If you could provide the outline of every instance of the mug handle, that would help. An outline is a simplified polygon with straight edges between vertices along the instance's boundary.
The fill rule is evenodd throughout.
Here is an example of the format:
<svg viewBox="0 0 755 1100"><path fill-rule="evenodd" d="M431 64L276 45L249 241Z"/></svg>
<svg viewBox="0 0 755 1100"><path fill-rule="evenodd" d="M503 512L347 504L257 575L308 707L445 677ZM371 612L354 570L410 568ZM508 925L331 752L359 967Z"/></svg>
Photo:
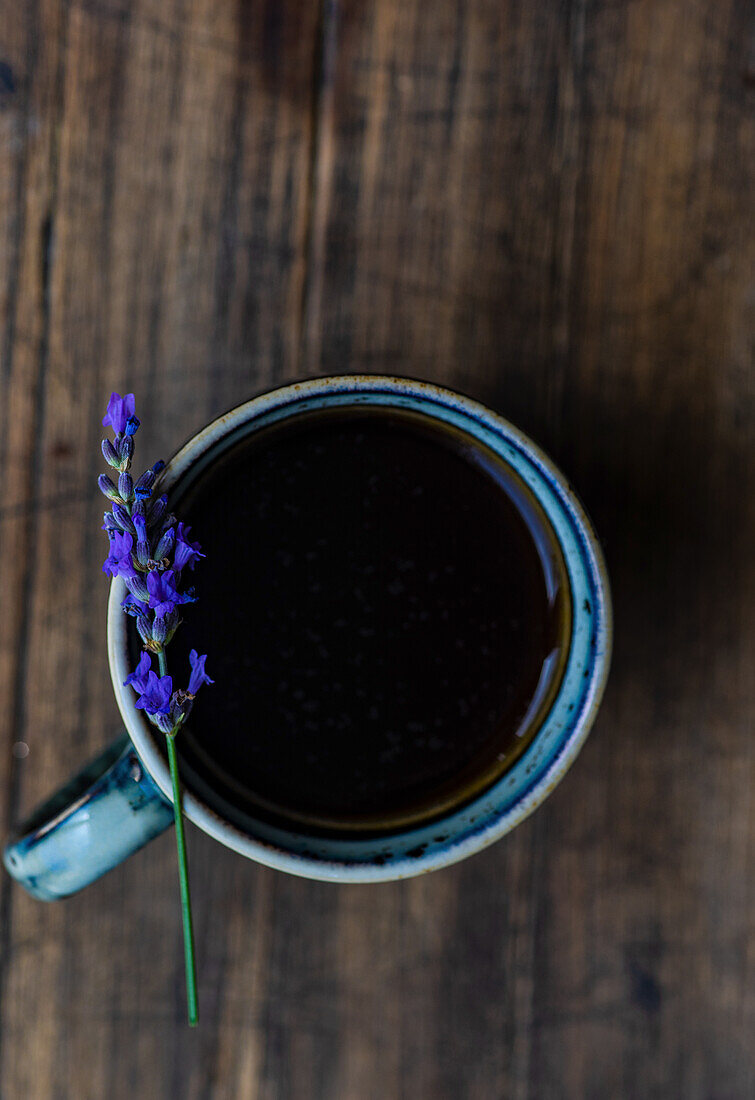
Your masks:
<svg viewBox="0 0 755 1100"><path fill-rule="evenodd" d="M70 895L91 883L168 828L173 821L173 806L152 780L138 756L128 736L124 734L44 803L20 826L4 850L3 859L8 872L37 899L51 901Z"/></svg>

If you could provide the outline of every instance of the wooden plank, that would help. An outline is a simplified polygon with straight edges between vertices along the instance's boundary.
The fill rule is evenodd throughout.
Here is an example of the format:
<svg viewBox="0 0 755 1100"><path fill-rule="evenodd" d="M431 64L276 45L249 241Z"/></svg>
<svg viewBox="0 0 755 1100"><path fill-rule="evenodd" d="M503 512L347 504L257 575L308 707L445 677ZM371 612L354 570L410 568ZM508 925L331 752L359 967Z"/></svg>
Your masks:
<svg viewBox="0 0 755 1100"><path fill-rule="evenodd" d="M753 128L747 105L744 9L742 4L530 5L483 3L434 7L397 3L338 5L331 93L319 140L328 169L312 227L323 263L313 275L305 337L308 368L390 370L448 382L488 401L535 436L574 478L604 537L615 589L618 633L614 674L601 721L575 772L530 824L467 866L402 889L405 899L424 891L424 907L450 929L413 1003L386 980L383 995L397 1013L388 1047L403 1052L398 1077L414 1096L746 1096L753 1090L753 997L743 961L754 944L747 866L752 834L752 534L753 530L752 217ZM370 1096L383 1062L377 1048L359 1042L359 1021L350 1017L342 1055L350 1069L348 1096Z"/></svg>
<svg viewBox="0 0 755 1100"><path fill-rule="evenodd" d="M192 1100L338 1100L749 1096L755 1092L752 858L753 569L752 122L744 5L740 0L528 5L489 0L423 5L411 0L327 0L314 4L96 0L35 0L0 11L0 95L0 307L3 325L0 430L4 498L0 508L0 696L6 704L0 782L6 818L28 809L117 728L101 642L107 586L99 578L98 421L109 389L135 389L147 414L138 442L145 459L167 452L209 418L257 390L295 376L351 369L407 373L467 389L534 434L575 480L605 539L618 611L615 667L604 711L581 760L547 805L506 840L463 865L408 883L350 889L300 881L245 863L192 828L189 836L200 970L201 1030L183 1025L183 975L173 842L169 834L84 893L52 908L33 902L3 879L0 889L0 1097L186 1097ZM22 761L9 751L20 740L31 750Z"/></svg>
<svg viewBox="0 0 755 1100"><path fill-rule="evenodd" d="M45 383L49 365L49 306L48 278L50 254L49 213L51 201L50 164L57 118L60 81L60 52L56 33L43 41L39 39L36 12L24 11L11 20L2 41L8 45L2 119L4 153L0 161L3 182L2 289L2 392L0 446L5 493L0 522L1 585L0 684L7 719L2 768L4 802L3 819L7 829L18 813L20 784L24 765L11 746L27 746L29 660L32 623L31 604L38 551L37 516L46 510L59 511L54 501L44 501L38 475L43 459L40 437ZM15 961L32 942L41 967L54 967L61 954L60 913L51 924L47 939L37 939L35 923L25 926L20 936L14 918L16 893L4 877L0 905L1 934L0 977L4 1004L15 986ZM20 1020L2 1017L0 1055L6 1056L18 1039ZM48 1012L35 1022L38 1041L48 1033ZM59 31L60 13L50 13L50 31ZM42 1080L52 1059L51 1049L42 1059Z"/></svg>
<svg viewBox="0 0 755 1100"><path fill-rule="evenodd" d="M111 389L136 391L145 422L139 441L144 462L170 450L222 409L295 370L310 164L310 102L316 11L278 12L276 4L250 6L47 3L5 12L10 31L3 43L17 83L5 140L20 162L8 166L8 227L3 236L7 348L4 368L7 513L0 522L3 559L3 690L19 693L3 759L5 771L13 739L26 742L31 752L4 781L11 815L27 810L114 734L118 725L102 644L107 587L100 572L102 503L95 489L102 408ZM132 1089L186 1096L181 1068L193 1042L184 1032L180 932L172 840L166 836L151 852L67 904L42 906L5 882L3 1049L0 1095L98 1098ZM227 958L225 946L202 950L214 908L197 906L208 1042ZM198 843L192 856L197 893L202 895L217 866L215 847Z"/></svg>

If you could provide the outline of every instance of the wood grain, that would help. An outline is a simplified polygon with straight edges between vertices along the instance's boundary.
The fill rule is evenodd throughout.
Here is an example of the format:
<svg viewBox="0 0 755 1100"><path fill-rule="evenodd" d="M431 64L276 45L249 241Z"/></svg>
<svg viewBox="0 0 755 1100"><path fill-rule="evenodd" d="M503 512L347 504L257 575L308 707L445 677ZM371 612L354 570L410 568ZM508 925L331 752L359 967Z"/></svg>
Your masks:
<svg viewBox="0 0 755 1100"><path fill-rule="evenodd" d="M497 846L457 867L405 884L349 888L299 881L244 862L192 828L189 837L197 926L202 1024L197 1034L184 1027L180 930L172 837L168 834L81 895L50 907L31 901L5 877L0 883L0 1096L9 1100L160 1098L199 1100L474 1100L626 1097L743 1100L755 1094L754 640L755 432L753 354L753 48L745 0L677 0L421 3L416 0L28 0L0 8L0 464L0 696L3 712L0 788L8 826L105 742L118 725L102 647L105 601L96 492L100 409L111 389L134 389L146 409L141 453L167 453L222 409L287 378L349 370L407 373L466 389L532 433L575 481L604 539L614 587L617 629L614 668L601 718L576 767L543 809Z"/></svg>

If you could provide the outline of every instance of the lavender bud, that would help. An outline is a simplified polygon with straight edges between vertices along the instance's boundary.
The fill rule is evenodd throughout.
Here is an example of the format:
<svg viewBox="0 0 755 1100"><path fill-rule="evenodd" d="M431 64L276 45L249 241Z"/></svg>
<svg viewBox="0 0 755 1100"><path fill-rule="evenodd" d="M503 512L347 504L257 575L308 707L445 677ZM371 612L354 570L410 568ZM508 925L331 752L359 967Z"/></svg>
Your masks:
<svg viewBox="0 0 755 1100"><path fill-rule="evenodd" d="M125 582L130 592L139 600L144 603L149 603L149 593L144 579L140 576L125 578Z"/></svg>
<svg viewBox="0 0 755 1100"><path fill-rule="evenodd" d="M140 425L139 419L134 414L127 419L125 431L127 437L133 437Z"/></svg>
<svg viewBox="0 0 755 1100"><path fill-rule="evenodd" d="M98 486L101 492L109 499L114 502L120 502L121 498L116 487L112 481L107 475L101 474L98 478Z"/></svg>
<svg viewBox="0 0 755 1100"><path fill-rule="evenodd" d="M143 515L131 515L137 534L136 554L139 565L146 568L151 558L150 548L147 533L146 521Z"/></svg>
<svg viewBox="0 0 755 1100"><path fill-rule="evenodd" d="M164 519L157 533L158 541L169 528L174 528L177 523L177 519L175 515L170 512Z"/></svg>
<svg viewBox="0 0 755 1100"><path fill-rule="evenodd" d="M153 529L157 524L161 522L167 510L167 495L163 494L153 504L147 516L148 526Z"/></svg>
<svg viewBox="0 0 755 1100"><path fill-rule="evenodd" d="M123 435L117 442L117 449L120 459L120 465L122 469L128 469L134 452L134 441L132 436L128 435Z"/></svg>
<svg viewBox="0 0 755 1100"><path fill-rule="evenodd" d="M129 502L132 498L134 489L132 479L129 473L124 471L120 473L118 481L118 492L123 501Z"/></svg>
<svg viewBox="0 0 755 1100"><path fill-rule="evenodd" d="M173 609L165 618L166 628L166 634L163 645L166 645L170 643L177 628L181 622L180 616L177 610Z"/></svg>
<svg viewBox="0 0 755 1100"><path fill-rule="evenodd" d="M151 468L156 477L165 469L166 465L165 461L161 460L157 460Z"/></svg>
<svg viewBox="0 0 755 1100"><path fill-rule="evenodd" d="M136 531L131 517L125 507L119 503L114 503L112 511L116 521L121 528L129 533L136 538Z"/></svg>
<svg viewBox="0 0 755 1100"><path fill-rule="evenodd" d="M154 641L162 646L165 642L167 633L167 625L165 617L156 617L152 627L152 634Z"/></svg>
<svg viewBox="0 0 755 1100"><path fill-rule="evenodd" d="M136 530L137 538L141 541L147 541L147 528L146 521L143 515L139 514L134 515L132 512L132 521Z"/></svg>
<svg viewBox="0 0 755 1100"><path fill-rule="evenodd" d="M104 439L101 444L103 456L108 464L114 468L118 468L120 464L120 459L115 448L109 439Z"/></svg>
<svg viewBox="0 0 755 1100"><path fill-rule="evenodd" d="M184 691L179 689L172 695L170 716L174 727L182 724L189 715L191 711L193 703L193 699Z"/></svg>
<svg viewBox="0 0 755 1100"><path fill-rule="evenodd" d="M155 474L151 469L144 472L138 479L134 486L134 493L138 500L147 500L151 494L155 479Z"/></svg>
<svg viewBox="0 0 755 1100"><path fill-rule="evenodd" d="M137 615L136 623L138 632L142 640L147 647L151 646L152 640L152 633L150 621L146 615L140 615Z"/></svg>
<svg viewBox="0 0 755 1100"><path fill-rule="evenodd" d="M103 529L107 532L108 536L112 538L113 534L121 532L112 513L110 512L104 512L104 518Z"/></svg>
<svg viewBox="0 0 755 1100"><path fill-rule="evenodd" d="M150 720L164 733L170 734L173 731L174 725L170 716L166 714L156 713L158 714L150 715Z"/></svg>
<svg viewBox="0 0 755 1100"><path fill-rule="evenodd" d="M157 544L154 557L158 562L170 554L175 543L175 529L171 526L161 536Z"/></svg>

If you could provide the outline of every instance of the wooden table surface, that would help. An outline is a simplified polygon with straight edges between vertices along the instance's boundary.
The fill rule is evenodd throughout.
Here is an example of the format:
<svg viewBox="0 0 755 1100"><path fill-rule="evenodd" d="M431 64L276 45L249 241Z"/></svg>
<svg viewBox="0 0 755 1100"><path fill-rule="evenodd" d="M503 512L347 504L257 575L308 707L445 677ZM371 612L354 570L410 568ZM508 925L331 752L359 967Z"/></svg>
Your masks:
<svg viewBox="0 0 755 1100"><path fill-rule="evenodd" d="M3 821L9 827L119 728L105 661L99 442L102 408L111 390L135 390L144 419L141 454L165 455L216 414L267 387L311 375L347 371L403 373L449 384L485 401L532 434L575 482L603 538L615 593L616 635L613 671L602 713L581 758L545 807L495 847L454 868L400 884L347 888L298 880L246 862L189 828L203 1020L197 1033L186 1028L173 836L170 832L84 893L51 907L31 900L4 875L0 884L0 1097L4 1100L544 1100L548 1098L738 1100L755 1096L755 645L755 389L752 365L755 59L745 0L466 0L9 0L0 7L0 485L0 784Z"/></svg>

